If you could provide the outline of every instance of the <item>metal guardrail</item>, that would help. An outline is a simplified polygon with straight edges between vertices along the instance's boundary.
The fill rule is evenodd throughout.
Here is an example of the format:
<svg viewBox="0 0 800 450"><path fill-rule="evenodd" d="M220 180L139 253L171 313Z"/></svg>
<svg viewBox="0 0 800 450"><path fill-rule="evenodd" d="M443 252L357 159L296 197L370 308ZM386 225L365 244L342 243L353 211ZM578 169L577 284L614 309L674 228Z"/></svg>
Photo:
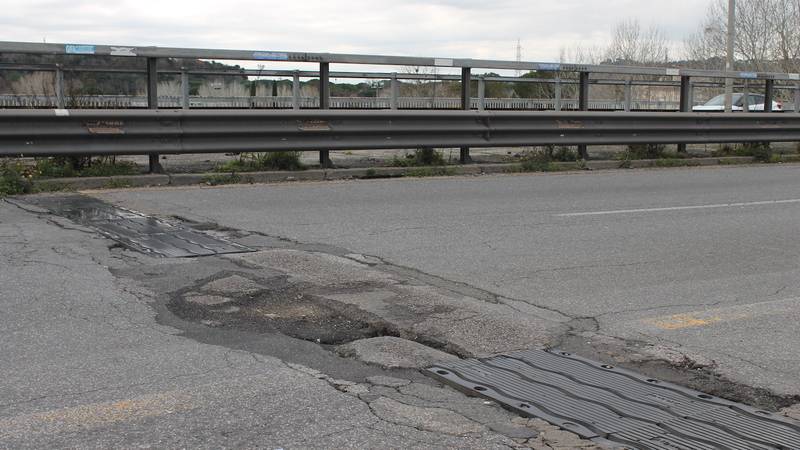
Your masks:
<svg viewBox="0 0 800 450"><path fill-rule="evenodd" d="M398 109L460 109L462 99L442 97L400 97L393 99L386 97L330 97L329 104L330 109L391 109L393 100ZM282 96L265 96L259 97L242 96L238 97L189 97L189 105L191 109L208 108L220 108L294 109L294 97ZM471 99L471 109L507 110L578 110L578 99L495 98ZM139 96L128 97L109 95L73 97L74 105L70 108L89 109L124 109L147 108L147 98ZM637 101L591 100L589 104L589 110L613 110L622 111L628 109L638 111L679 111L680 102L674 101ZM0 108L29 108L52 109L57 108L57 100L56 96L32 95L0 95ZM157 99L159 108L182 108L182 98L161 96ZM319 99L315 97L300 97L299 109L319 109Z"/></svg>
<svg viewBox="0 0 800 450"><path fill-rule="evenodd" d="M764 113L736 114L712 113L540 112L480 111L287 111L246 110L239 111L143 110L0 110L0 156L148 155L190 153L357 150L369 149L498 147L553 145L664 144L800 141L800 115Z"/></svg>
<svg viewBox="0 0 800 450"><path fill-rule="evenodd" d="M235 50L157 47L153 46L137 46L48 43L0 42L0 53L17 53L63 55L92 55L121 57L198 59L219 60L294 62L309 62L325 64L386 65L395 66L418 66L452 68L482 68L508 70L531 70L665 76L688 77L698 77L800 81L800 74L724 71L666 67L662 68L629 66L551 63L519 61L488 60L465 58L414 57L404 56L370 55L277 51L273 49Z"/></svg>

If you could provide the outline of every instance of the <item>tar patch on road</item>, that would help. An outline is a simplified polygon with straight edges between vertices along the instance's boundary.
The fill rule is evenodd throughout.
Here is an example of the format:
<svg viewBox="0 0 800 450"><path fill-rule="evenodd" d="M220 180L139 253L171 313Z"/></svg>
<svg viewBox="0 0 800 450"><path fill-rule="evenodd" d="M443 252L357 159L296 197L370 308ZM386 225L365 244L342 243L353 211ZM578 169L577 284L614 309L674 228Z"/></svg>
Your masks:
<svg viewBox="0 0 800 450"><path fill-rule="evenodd" d="M701 450L710 449L800 449L800 423L779 415L722 399L564 352L529 350L483 359L471 359L436 365L425 370L426 374L469 394L492 399L525 416L541 418L587 439L602 443L620 444L639 449Z"/></svg>
<svg viewBox="0 0 800 450"><path fill-rule="evenodd" d="M85 195L69 195L45 196L31 198L32 203L86 226L95 229L105 236L128 248L156 257L188 257L232 253L251 252L256 250L180 225L171 223L134 211L116 206Z"/></svg>
<svg viewBox="0 0 800 450"><path fill-rule="evenodd" d="M400 334L391 324L374 314L362 310L356 306L306 293L299 287L289 282L287 276L273 277L262 279L240 272L223 272L200 282L195 286L172 293L168 309L181 318L208 326L263 333L278 332L296 338L323 344L337 345L361 339L382 336L396 336Z"/></svg>

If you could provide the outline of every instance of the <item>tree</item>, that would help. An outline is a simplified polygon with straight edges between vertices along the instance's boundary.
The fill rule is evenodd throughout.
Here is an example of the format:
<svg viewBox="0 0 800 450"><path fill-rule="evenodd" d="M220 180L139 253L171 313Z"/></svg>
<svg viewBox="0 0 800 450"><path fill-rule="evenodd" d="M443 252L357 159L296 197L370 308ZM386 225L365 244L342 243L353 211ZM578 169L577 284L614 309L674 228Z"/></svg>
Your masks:
<svg viewBox="0 0 800 450"><path fill-rule="evenodd" d="M656 25L652 25L644 31L637 20L628 20L619 23L612 29L611 42L606 46L605 57L606 63L613 64L648 66L657 66L669 61L669 41L664 30Z"/></svg>
<svg viewBox="0 0 800 450"><path fill-rule="evenodd" d="M550 99L555 97L555 89L554 84L549 82L545 83L539 82L518 82L514 84L514 91L517 97L524 98ZM552 80L558 72L548 71L531 71L522 75L521 78L544 79Z"/></svg>
<svg viewBox="0 0 800 450"><path fill-rule="evenodd" d="M739 62L735 70L792 72L800 71L798 60L800 56L800 3L796 0L737 0L736 5L736 13L734 45L735 52L734 59ZM719 60L724 61L727 53L727 30L728 2L724 0L716 0L709 5L706 18L700 23L699 30L691 34L684 42L684 53L686 58L693 61L705 61L715 65ZM707 62L703 68L720 68L709 67Z"/></svg>

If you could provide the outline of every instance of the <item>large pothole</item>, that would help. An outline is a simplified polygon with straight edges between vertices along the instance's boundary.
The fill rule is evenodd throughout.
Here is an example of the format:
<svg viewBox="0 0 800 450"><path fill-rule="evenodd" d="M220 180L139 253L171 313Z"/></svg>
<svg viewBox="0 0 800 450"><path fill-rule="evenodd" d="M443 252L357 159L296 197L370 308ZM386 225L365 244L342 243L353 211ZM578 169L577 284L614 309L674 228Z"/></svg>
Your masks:
<svg viewBox="0 0 800 450"><path fill-rule="evenodd" d="M181 318L208 326L263 333L279 332L295 338L326 344L337 345L361 339L383 336L400 336L404 334L379 316L365 311L356 306L302 292L284 276L265 279L257 279L248 274L226 272L201 281L195 286L172 293L168 309Z"/></svg>

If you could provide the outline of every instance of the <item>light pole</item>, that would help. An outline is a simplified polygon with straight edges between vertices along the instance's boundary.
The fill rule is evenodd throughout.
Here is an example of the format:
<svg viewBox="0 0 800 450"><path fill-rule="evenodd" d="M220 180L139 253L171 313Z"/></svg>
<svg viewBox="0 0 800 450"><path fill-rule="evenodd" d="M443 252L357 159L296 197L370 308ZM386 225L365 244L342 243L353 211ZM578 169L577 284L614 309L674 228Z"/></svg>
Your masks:
<svg viewBox="0 0 800 450"><path fill-rule="evenodd" d="M729 0L728 11L727 51L726 66L726 71L733 71L734 53L735 20L735 0ZM725 78L725 111L732 112L733 82L733 78Z"/></svg>

